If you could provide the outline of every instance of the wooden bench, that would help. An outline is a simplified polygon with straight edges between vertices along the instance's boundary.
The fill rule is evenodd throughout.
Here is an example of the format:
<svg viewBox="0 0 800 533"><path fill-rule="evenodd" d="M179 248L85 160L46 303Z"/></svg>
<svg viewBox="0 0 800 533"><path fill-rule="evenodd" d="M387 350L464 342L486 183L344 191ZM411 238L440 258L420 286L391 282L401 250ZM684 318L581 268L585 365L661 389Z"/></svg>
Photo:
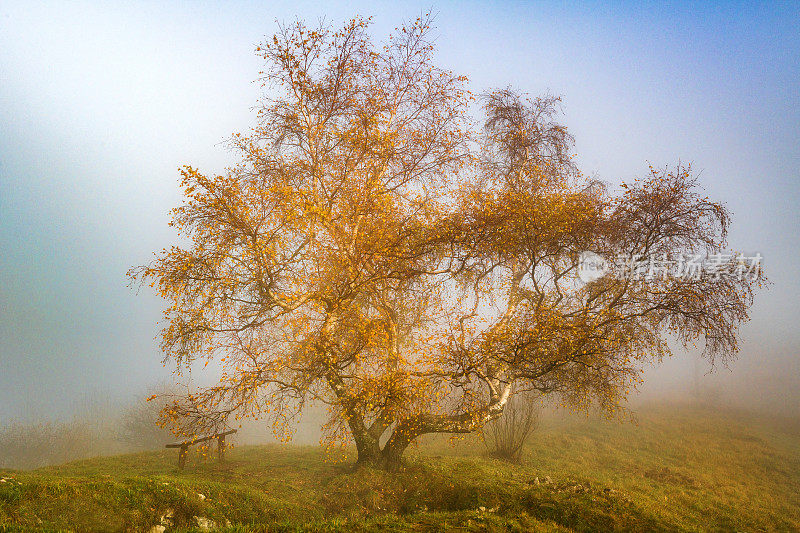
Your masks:
<svg viewBox="0 0 800 533"><path fill-rule="evenodd" d="M227 431L208 436L195 438L179 443L167 444L165 448L180 448L178 460L179 469L184 469L188 455L189 446L199 443L209 441L214 439L218 439L217 451L218 449L218 459L221 463L224 460L225 436L236 433L236 429Z"/></svg>

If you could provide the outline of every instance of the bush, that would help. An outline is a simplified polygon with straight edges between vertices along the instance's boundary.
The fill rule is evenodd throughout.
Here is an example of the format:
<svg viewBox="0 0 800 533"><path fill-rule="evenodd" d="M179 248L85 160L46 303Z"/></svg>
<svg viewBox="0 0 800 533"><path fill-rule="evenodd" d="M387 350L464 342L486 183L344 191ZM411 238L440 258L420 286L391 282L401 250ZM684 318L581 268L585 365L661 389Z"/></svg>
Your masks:
<svg viewBox="0 0 800 533"><path fill-rule="evenodd" d="M102 453L107 444L101 435L86 422L76 420L62 423L47 422L34 424L12 423L0 429L0 468L29 469L95 456Z"/></svg>
<svg viewBox="0 0 800 533"><path fill-rule="evenodd" d="M160 448L165 444L174 440L173 434L167 429L158 426L159 413L167 400L162 396L157 396L150 400L141 399L121 414L120 427L118 435L118 440L130 448L136 450L146 450Z"/></svg>
<svg viewBox="0 0 800 533"><path fill-rule="evenodd" d="M159 448L174 439L170 432L157 426L158 413L166 400L158 398L150 402L140 399L124 410L119 406L101 405L96 402L70 421L46 421L26 423L14 421L0 427L0 468L30 469L102 455L107 455Z"/></svg>
<svg viewBox="0 0 800 533"><path fill-rule="evenodd" d="M513 396L509 401L500 417L488 423L483 430L483 441L492 456L511 462L520 462L525 446L539 425L541 407L537 399L529 394L520 393Z"/></svg>

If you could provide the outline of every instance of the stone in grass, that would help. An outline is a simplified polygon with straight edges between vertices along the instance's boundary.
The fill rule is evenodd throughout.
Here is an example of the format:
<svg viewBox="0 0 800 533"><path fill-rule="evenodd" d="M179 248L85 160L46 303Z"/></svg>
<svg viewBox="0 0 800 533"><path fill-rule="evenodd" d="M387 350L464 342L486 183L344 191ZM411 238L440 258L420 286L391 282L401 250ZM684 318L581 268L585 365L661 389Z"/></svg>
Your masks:
<svg viewBox="0 0 800 533"><path fill-rule="evenodd" d="M173 510L168 508L165 512L160 519L160 524L163 526L169 527L173 525L174 514Z"/></svg>
<svg viewBox="0 0 800 533"><path fill-rule="evenodd" d="M204 517L199 517L195 516L194 519L197 526L200 531L210 531L216 528L216 525L214 521Z"/></svg>

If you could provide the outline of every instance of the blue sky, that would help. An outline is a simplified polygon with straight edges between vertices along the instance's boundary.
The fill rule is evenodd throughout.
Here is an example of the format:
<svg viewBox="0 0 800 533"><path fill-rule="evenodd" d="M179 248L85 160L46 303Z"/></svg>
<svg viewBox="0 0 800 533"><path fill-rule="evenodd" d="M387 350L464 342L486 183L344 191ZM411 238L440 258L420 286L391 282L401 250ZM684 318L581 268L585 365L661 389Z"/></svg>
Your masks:
<svg viewBox="0 0 800 533"><path fill-rule="evenodd" d="M734 213L731 248L762 253L773 286L757 300L751 323L745 326L743 352L735 366L705 379L725 389L756 396L779 408L788 402L782 393L800 386L797 262L800 188L800 11L799 4L735 3L536 3L266 2L186 3L134 2L48 3L0 1L0 419L67 414L92 396L130 397L167 378L155 340L161 304L151 293L130 291L124 274L128 267L149 261L154 251L175 242L167 223L167 210L178 204L177 167L185 162L209 171L220 171L235 158L220 145L228 135L252 125L260 63L253 49L284 20L324 18L335 24L355 14L373 17L372 33L379 40L400 23L432 7L435 14L439 63L469 77L474 91L510 85L532 94L552 93L563 97L565 123L575 135L581 170L613 183L645 173L647 166L693 162L710 197L726 202ZM685 391L693 372L693 356L684 354L649 374L648 391Z"/></svg>

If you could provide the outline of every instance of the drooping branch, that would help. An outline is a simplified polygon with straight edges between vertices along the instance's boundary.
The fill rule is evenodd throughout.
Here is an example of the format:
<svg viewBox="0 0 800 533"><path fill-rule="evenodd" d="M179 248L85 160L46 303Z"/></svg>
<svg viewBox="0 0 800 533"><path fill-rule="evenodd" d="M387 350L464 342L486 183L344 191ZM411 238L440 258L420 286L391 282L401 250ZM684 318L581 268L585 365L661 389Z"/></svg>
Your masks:
<svg viewBox="0 0 800 533"><path fill-rule="evenodd" d="M172 224L184 237L184 246L164 250L151 265L130 271L133 279L154 285L167 302L161 348L182 370L216 358L221 372L218 384L191 392L164 414L190 428L210 428L241 417L268 415L281 431L310 403L321 402L330 408L329 439L354 440L362 461L396 465L407 446L423 433L471 433L501 414L515 390L555 394L582 409L594 403L613 413L637 384L642 364L669 355L668 334L687 344L703 338L709 359L731 360L738 348L738 328L747 318L759 277L639 275L615 272L588 281L580 278L580 254L591 251L601 257L662 258L722 253L730 220L727 209L703 196L689 166L657 170L614 195L609 188L580 174L572 158L574 139L558 121L560 100L552 97L530 99L506 89L485 96L483 129L474 128L467 113L472 98L462 77L434 65L427 17L408 24L381 47L370 40L367 21L355 18L338 30L292 23L256 50L266 63L262 81L267 89L254 130L230 139L243 161L222 176L208 176L185 166L180 183L187 202L174 210ZM732 258L719 269L733 270Z"/></svg>

